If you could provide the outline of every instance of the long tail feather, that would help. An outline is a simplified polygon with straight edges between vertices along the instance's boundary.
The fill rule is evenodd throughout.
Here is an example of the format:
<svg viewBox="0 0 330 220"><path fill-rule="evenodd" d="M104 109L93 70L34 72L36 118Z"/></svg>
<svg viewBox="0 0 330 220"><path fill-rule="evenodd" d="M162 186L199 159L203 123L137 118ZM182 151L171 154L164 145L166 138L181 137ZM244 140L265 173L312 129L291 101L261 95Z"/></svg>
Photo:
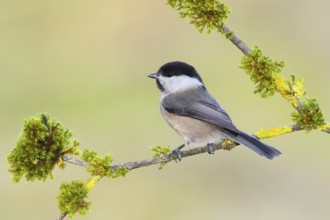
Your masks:
<svg viewBox="0 0 330 220"><path fill-rule="evenodd" d="M269 159L273 159L275 157L280 155L281 153L280 151L273 147L262 142L257 138L256 137L246 133L242 131L239 131L239 133L235 135L226 132L229 137L239 143L245 146L262 156L264 156Z"/></svg>

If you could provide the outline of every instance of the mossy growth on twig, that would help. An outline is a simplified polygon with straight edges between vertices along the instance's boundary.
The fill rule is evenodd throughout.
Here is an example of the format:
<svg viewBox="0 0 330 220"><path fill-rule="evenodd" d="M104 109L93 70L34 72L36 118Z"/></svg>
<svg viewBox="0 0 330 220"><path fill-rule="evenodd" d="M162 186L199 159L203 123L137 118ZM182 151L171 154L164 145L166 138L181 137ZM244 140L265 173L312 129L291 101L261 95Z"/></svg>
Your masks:
<svg viewBox="0 0 330 220"><path fill-rule="evenodd" d="M299 106L298 110L292 113L292 120L307 131L308 132L313 129L317 129L317 128L326 124L326 123L324 119L323 114L317 101L315 98L306 98L303 102L302 100L301 106Z"/></svg>
<svg viewBox="0 0 330 220"><path fill-rule="evenodd" d="M277 90L277 86L275 82L276 77L282 70L284 66L284 62L282 61L280 62L274 61L269 57L263 55L261 50L256 45L248 56L244 56L241 62L241 68L249 75L252 81L256 84L256 88L254 93L258 93L265 98L274 95Z"/></svg>
<svg viewBox="0 0 330 220"><path fill-rule="evenodd" d="M292 74L289 76L291 77L291 81L287 80L285 80L283 76L276 76L275 81L275 83L277 87L277 91L281 94L283 98L289 102L295 109L299 108L300 102L300 100L306 93L303 86L304 79L302 78L298 78L300 79L296 80L294 75Z"/></svg>
<svg viewBox="0 0 330 220"><path fill-rule="evenodd" d="M167 157L170 153L171 151L169 147L167 145L166 147L155 146L150 148L150 150L154 152L153 156L151 157L153 158L158 158L164 160L165 158L165 161L160 163L159 170L163 169L165 165L166 165L168 161L166 161Z"/></svg>
<svg viewBox="0 0 330 220"><path fill-rule="evenodd" d="M48 177L52 177L52 171L57 163L60 167L64 166L60 159L63 154L73 154L77 155L78 153L79 142L75 140L72 140L72 132L67 129L56 119L52 117L47 113L42 114L40 113L25 120L23 129L16 144L16 145L7 158L10 166L9 171L12 173L14 182L19 182L23 175L27 181L41 180L45 181Z"/></svg>
<svg viewBox="0 0 330 220"><path fill-rule="evenodd" d="M153 146L155 147L151 147L150 150L154 152L153 156L151 157L156 158L158 158L164 155L168 155L171 151L169 147L163 147L163 148L159 146Z"/></svg>
<svg viewBox="0 0 330 220"><path fill-rule="evenodd" d="M111 178L115 178L120 176L124 176L126 175L128 171L126 168L122 167L118 168L115 170L110 167L113 160L111 155L113 154L109 153L102 157L98 156L96 152L92 150L84 149L82 153L82 154L81 158L93 166L91 167L86 167L87 171L91 173L94 176L106 177Z"/></svg>
<svg viewBox="0 0 330 220"><path fill-rule="evenodd" d="M315 129L327 132L329 132L329 127L325 124L322 113L316 99L303 99L305 92L303 85L303 77L296 80L294 75L291 75L291 80L285 80L285 78L279 74L283 69L284 65L283 61L275 61L269 57L263 55L261 50L257 46L252 49L241 45L243 42L235 36L233 31L232 31L224 24L228 17L230 10L227 6L221 3L217 0L168 0L167 2L173 9L177 10L182 18L188 18L191 23L202 33L205 29L207 33L215 30L222 34L236 45L245 55L242 60L240 66L249 76L256 86L254 93L259 94L264 98L272 96L277 92L294 107L296 111L292 115L293 121L308 131Z"/></svg>
<svg viewBox="0 0 330 220"><path fill-rule="evenodd" d="M277 76L275 81L276 83L278 92L296 109L291 115L292 117L292 121L298 125L303 128L308 132L313 129L316 129L321 126L325 125L325 121L321 110L316 98L304 98L306 91L304 90L303 83L304 79L300 78L296 80L294 75L291 75L291 81L285 80L283 76Z"/></svg>
<svg viewBox="0 0 330 220"><path fill-rule="evenodd" d="M221 32L219 26L223 25L228 17L230 10L227 6L221 3L217 0L168 0L167 2L172 8L177 10L182 18L188 17L191 24L194 24L198 31L202 32L205 30L209 33L214 30Z"/></svg>
<svg viewBox="0 0 330 220"><path fill-rule="evenodd" d="M80 180L76 180L69 183L62 183L60 189L60 193L57 197L56 199L57 199L58 206L61 212L66 214L70 217L77 213L84 215L89 211L89 208L91 204L91 202L86 202L85 199L87 198L89 191L84 182Z"/></svg>
<svg viewBox="0 0 330 220"><path fill-rule="evenodd" d="M286 100L297 110L292 113L292 121L303 128L308 132L313 129L316 129L325 124L322 112L316 98L309 98L303 99L306 93L303 85L304 79L300 78L296 80L295 76L291 73L291 80L285 80L285 78L279 74L284 66L284 62L277 62L266 56L262 55L261 51L258 47L254 47L254 49L250 52L248 56L244 56L242 60L241 67L243 69L250 75L251 79L256 85L255 93L259 93L263 97L267 97L272 96L275 92L279 92L285 100ZM282 133L282 130L278 131Z"/></svg>

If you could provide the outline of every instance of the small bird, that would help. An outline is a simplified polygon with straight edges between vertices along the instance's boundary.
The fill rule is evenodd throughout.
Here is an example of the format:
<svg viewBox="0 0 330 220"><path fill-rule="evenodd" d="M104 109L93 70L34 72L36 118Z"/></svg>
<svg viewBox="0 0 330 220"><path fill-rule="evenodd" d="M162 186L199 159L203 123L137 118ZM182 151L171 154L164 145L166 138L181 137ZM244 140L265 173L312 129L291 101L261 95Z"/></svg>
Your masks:
<svg viewBox="0 0 330 220"><path fill-rule="evenodd" d="M160 103L160 108L161 114L165 120L178 134L182 136L184 140L184 144L172 151L180 161L182 160L181 149L190 144L199 144L208 145L208 154L213 154L213 144L225 140L232 140L247 147L260 155L270 159L281 154L279 150L262 142L257 138L238 129L233 123L230 117L222 107L212 96L207 90L202 79L194 67L184 62L179 61L175 61L164 64L156 73L149 74L148 77L155 79L157 86L161 92Z"/></svg>

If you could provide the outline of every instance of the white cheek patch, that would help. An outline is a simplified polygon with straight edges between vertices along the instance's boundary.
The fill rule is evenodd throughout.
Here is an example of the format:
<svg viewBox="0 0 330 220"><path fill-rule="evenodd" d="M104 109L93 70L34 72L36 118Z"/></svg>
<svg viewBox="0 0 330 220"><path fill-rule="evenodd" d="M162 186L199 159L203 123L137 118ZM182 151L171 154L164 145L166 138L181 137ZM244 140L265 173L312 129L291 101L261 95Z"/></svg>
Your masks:
<svg viewBox="0 0 330 220"><path fill-rule="evenodd" d="M203 85L198 79L194 78L185 75L181 75L179 76L175 76L169 77L159 76L159 79L165 90L165 92L170 93L176 92L176 91L189 89L191 88L203 86Z"/></svg>

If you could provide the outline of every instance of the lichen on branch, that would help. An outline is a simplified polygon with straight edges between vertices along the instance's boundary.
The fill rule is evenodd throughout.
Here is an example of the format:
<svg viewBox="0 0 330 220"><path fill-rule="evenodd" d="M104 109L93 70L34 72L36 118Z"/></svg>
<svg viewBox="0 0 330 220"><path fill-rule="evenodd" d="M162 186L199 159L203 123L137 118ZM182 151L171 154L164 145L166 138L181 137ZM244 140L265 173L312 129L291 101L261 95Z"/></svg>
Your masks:
<svg viewBox="0 0 330 220"><path fill-rule="evenodd" d="M291 74L291 80L286 80L280 73L285 64L282 62L273 61L270 57L264 56L258 47L254 47L252 51L247 55L243 57L240 67L249 75L251 79L256 85L255 93L260 93L261 97L268 97L273 95L277 92L279 92L283 98L287 101L294 107L295 111L291 114L293 122L303 128L308 132L313 129L315 129L326 124L321 110L316 98L305 98L306 92L303 86L304 79L300 78L296 80L295 76Z"/></svg>
<svg viewBox="0 0 330 220"><path fill-rule="evenodd" d="M277 90L277 86L275 82L277 76L282 70L284 66L284 62L282 61L280 62L274 61L269 57L263 55L259 47L255 46L251 51L248 56L244 56L242 59L240 68L242 68L250 77L251 81L253 81L256 85L255 93L258 93L264 98L274 95Z"/></svg>
<svg viewBox="0 0 330 220"><path fill-rule="evenodd" d="M154 146L155 147L151 147L150 150L154 152L153 156L151 157L156 158L161 157L163 155L168 155L171 151L169 147L167 145L166 147Z"/></svg>
<svg viewBox="0 0 330 220"><path fill-rule="evenodd" d="M92 202L86 202L85 200L88 196L89 190L84 182L80 180L75 180L69 183L62 183L60 187L60 194L57 196L57 200L58 206L61 212L66 214L70 217L77 213L81 215L85 215L89 210L91 203Z"/></svg>
<svg viewBox="0 0 330 220"><path fill-rule="evenodd" d="M296 80L294 75L292 74L289 76L291 77L291 81L287 80L282 76L278 75L275 79L275 83L277 88L277 91L281 94L283 98L289 102L296 110L300 107L301 98L306 94L306 92L303 86L304 78L300 78Z"/></svg>
<svg viewBox="0 0 330 220"><path fill-rule="evenodd" d="M319 105L315 98L304 98L306 93L303 84L304 79L300 77L297 81L292 73L291 80L287 80L280 74L284 66L284 61L278 62L263 54L259 47L255 46L252 50L231 30L224 24L230 12L229 8L217 0L168 0L167 2L173 9L177 10L182 18L188 18L190 23L194 24L197 29L202 33L206 28L207 34L214 30L222 34L228 39L244 53L240 67L249 75L251 80L255 83L256 87L254 92L259 94L264 98L272 96L277 92L287 101L293 106L295 110L292 114L292 120L296 125L301 127L308 132L313 129L319 130L329 133L329 124L326 123Z"/></svg>
<svg viewBox="0 0 330 220"><path fill-rule="evenodd" d="M306 99L302 101L301 106L297 109L299 110L295 111L291 114L293 122L297 123L298 124L302 127L308 132L312 130L313 129L318 129L318 127L326 126L326 123L324 119L323 114L317 101L315 98L306 98Z"/></svg>
<svg viewBox="0 0 330 220"><path fill-rule="evenodd" d="M52 172L56 165L63 167L64 165L61 161L61 156L64 154L72 154L77 155L78 153L79 142L72 139L72 132L64 127L59 121L45 112L44 114L38 114L29 118L24 121L24 125L16 145L7 158L10 166L9 171L12 173L14 182L19 182L22 177L25 177L27 181L41 180L45 181L48 177L52 177Z"/></svg>
<svg viewBox="0 0 330 220"><path fill-rule="evenodd" d="M124 176L127 174L128 170L125 168L120 168L115 170L111 168L111 164L113 160L111 155L113 154L109 153L102 157L98 156L96 152L92 150L84 149L81 158L88 163L93 166L86 167L87 171L91 173L94 176L106 177L111 178L115 178L120 176Z"/></svg>
<svg viewBox="0 0 330 220"><path fill-rule="evenodd" d="M230 10L227 6L217 0L168 0L167 2L172 8L177 10L182 18L189 18L189 22L194 25L202 33L205 29L208 34L209 33L214 30L220 31L219 24L224 24L228 17Z"/></svg>

